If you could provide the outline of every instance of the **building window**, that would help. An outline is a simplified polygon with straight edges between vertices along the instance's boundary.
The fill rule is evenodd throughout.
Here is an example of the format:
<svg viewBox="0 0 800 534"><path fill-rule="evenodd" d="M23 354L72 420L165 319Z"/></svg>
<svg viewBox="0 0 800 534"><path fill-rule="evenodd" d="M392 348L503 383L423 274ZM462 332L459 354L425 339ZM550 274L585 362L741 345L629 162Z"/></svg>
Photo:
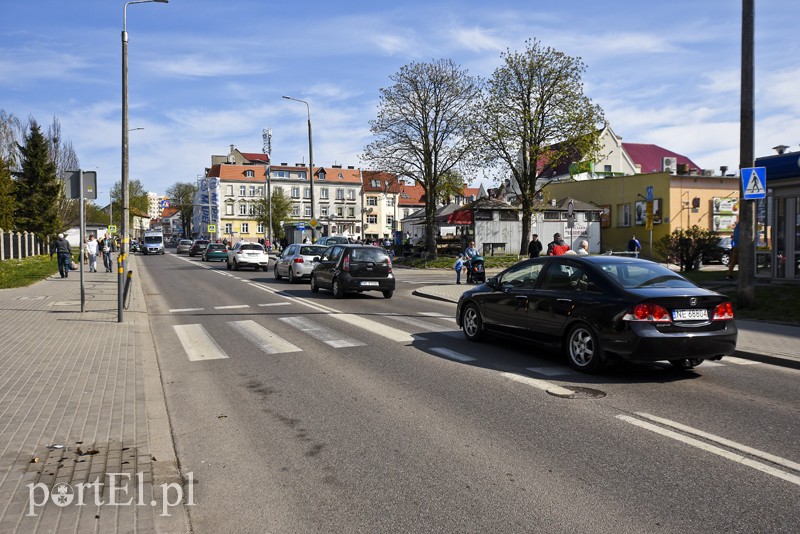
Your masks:
<svg viewBox="0 0 800 534"><path fill-rule="evenodd" d="M311 215L311 206L305 206L304 209L304 217L310 217Z"/></svg>
<svg viewBox="0 0 800 534"><path fill-rule="evenodd" d="M256 190L256 195L260 197L263 197L264 195L264 188L262 187L258 187Z"/></svg>
<svg viewBox="0 0 800 534"><path fill-rule="evenodd" d="M386 221L387 226L389 227L393 227L394 223L394 217L392 216L387 216Z"/></svg>
<svg viewBox="0 0 800 534"><path fill-rule="evenodd" d="M242 223L240 227L240 230L242 234L249 234L249 223Z"/></svg>
<svg viewBox="0 0 800 534"><path fill-rule="evenodd" d="M233 185L227 185L226 188L226 196L233 196Z"/></svg>
<svg viewBox="0 0 800 534"><path fill-rule="evenodd" d="M257 232L258 234L262 234L265 233L265 227L263 223L258 223L257 228Z"/></svg>
<svg viewBox="0 0 800 534"><path fill-rule="evenodd" d="M329 192L328 188L321 188L320 191L320 198L323 199L329 199Z"/></svg>
<svg viewBox="0 0 800 534"><path fill-rule="evenodd" d="M295 217L299 217L300 215L300 207L296 205L292 206L292 216Z"/></svg>
<svg viewBox="0 0 800 534"><path fill-rule="evenodd" d="M272 188L272 194L277 195L283 195L283 187L281 186L276 186Z"/></svg>
<svg viewBox="0 0 800 534"><path fill-rule="evenodd" d="M378 202L378 198L373 196L369 196L365 199L367 200L366 205L369 206L377 206Z"/></svg>
<svg viewBox="0 0 800 534"><path fill-rule="evenodd" d="M376 225L377 223L377 215L367 215L366 220L367 224Z"/></svg>
<svg viewBox="0 0 800 534"><path fill-rule="evenodd" d="M300 180L301 179L305 180L307 175L306 171L299 171L297 172L297 176Z"/></svg>
<svg viewBox="0 0 800 534"><path fill-rule="evenodd" d="M300 198L300 188L298 187L292 187L291 190L291 198L295 199Z"/></svg>
<svg viewBox="0 0 800 534"><path fill-rule="evenodd" d="M409 210L408 208L404 208L402 211L403 215L403 218L407 218L409 214Z"/></svg>
<svg viewBox="0 0 800 534"><path fill-rule="evenodd" d="M234 207L233 203L230 203L226 204L226 215L229 216L233 216L234 214Z"/></svg>
<svg viewBox="0 0 800 534"><path fill-rule="evenodd" d="M251 204L249 205L248 206L248 215L253 216L255 215L256 208L255 204Z"/></svg>
<svg viewBox="0 0 800 534"><path fill-rule="evenodd" d="M336 199L339 200L343 200L344 198L344 189L340 188L337 188L336 191Z"/></svg>
<svg viewBox="0 0 800 534"><path fill-rule="evenodd" d="M232 234L233 230L233 226L232 223L226 223L224 226L224 233L227 234Z"/></svg>
<svg viewBox="0 0 800 534"><path fill-rule="evenodd" d="M327 217L328 215L328 206L321 206L320 209L320 217Z"/></svg>
<svg viewBox="0 0 800 534"><path fill-rule="evenodd" d="M250 196L256 196L256 186L252 185L251 185L249 189L250 193Z"/></svg>
<svg viewBox="0 0 800 534"><path fill-rule="evenodd" d="M604 172L610 173L611 171L612 173L612 165L604 165Z"/></svg>
<svg viewBox="0 0 800 534"><path fill-rule="evenodd" d="M254 177L255 175L254 171L252 170L246 170L245 173L245 177Z"/></svg>
<svg viewBox="0 0 800 534"><path fill-rule="evenodd" d="M247 204L243 203L242 202L239 206L239 215L247 215Z"/></svg>
<svg viewBox="0 0 800 534"><path fill-rule="evenodd" d="M303 192L303 198L308 199L312 198L311 197L310 188L306 187Z"/></svg>
<svg viewBox="0 0 800 534"><path fill-rule="evenodd" d="M545 220L560 220L560 212L558 211L544 211L543 218Z"/></svg>
<svg viewBox="0 0 800 534"><path fill-rule="evenodd" d="M351 189L349 189L347 193L348 200L355 200L355 190Z"/></svg>
<svg viewBox="0 0 800 534"><path fill-rule="evenodd" d="M243 186L240 186L239 196L246 196L246 186L242 185Z"/></svg>
<svg viewBox="0 0 800 534"><path fill-rule="evenodd" d="M619 219L618 222L618 226L623 227L631 227L631 209L630 204L622 204L617 206L617 211Z"/></svg>
<svg viewBox="0 0 800 534"><path fill-rule="evenodd" d="M342 216L343 218L343 209L341 206L337 206L336 209L336 216L341 218Z"/></svg>
<svg viewBox="0 0 800 534"><path fill-rule="evenodd" d="M395 205L395 198L391 196L387 196L386 201L386 206L389 207L394 207Z"/></svg>
<svg viewBox="0 0 800 534"><path fill-rule="evenodd" d="M353 207L348 207L348 217L350 218L354 218L355 216L355 208Z"/></svg>

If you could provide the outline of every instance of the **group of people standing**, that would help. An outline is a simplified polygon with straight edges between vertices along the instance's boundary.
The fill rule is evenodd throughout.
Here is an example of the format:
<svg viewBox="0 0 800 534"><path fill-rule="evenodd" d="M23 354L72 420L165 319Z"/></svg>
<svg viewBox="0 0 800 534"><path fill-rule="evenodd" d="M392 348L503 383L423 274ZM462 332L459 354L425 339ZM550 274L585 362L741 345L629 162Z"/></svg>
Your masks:
<svg viewBox="0 0 800 534"><path fill-rule="evenodd" d="M106 233L103 238L98 240L93 234L84 240L84 264L89 266L89 272L97 272L97 257L102 257L105 272L109 273L113 272L113 253L116 249L116 242ZM57 258L59 271L61 278L67 278L72 267L72 253L70 244L63 233L59 233L57 239L51 244L50 255L51 260L55 254Z"/></svg>
<svg viewBox="0 0 800 534"><path fill-rule="evenodd" d="M547 244L546 255L551 256L555 256L567 254L589 255L589 243L585 240L580 241L577 250L573 251L569 245L564 241L560 233L555 233L551 242ZM533 234L530 242L528 246L528 254L529 258L535 258L541 256L544 247L537 234Z"/></svg>

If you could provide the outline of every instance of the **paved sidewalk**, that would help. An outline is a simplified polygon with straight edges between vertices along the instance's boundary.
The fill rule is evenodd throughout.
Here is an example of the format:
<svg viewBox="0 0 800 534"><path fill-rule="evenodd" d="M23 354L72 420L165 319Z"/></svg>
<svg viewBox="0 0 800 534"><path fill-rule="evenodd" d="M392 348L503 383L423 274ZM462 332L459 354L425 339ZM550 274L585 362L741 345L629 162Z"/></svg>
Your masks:
<svg viewBox="0 0 800 534"><path fill-rule="evenodd" d="M736 355L738 357L789 367L800 369L800 326L785 325L755 321L737 320L736 323L739 330ZM456 303L463 292L474 286L468 285L457 285L453 284L448 285L426 286L415 289L413 294L423 297Z"/></svg>
<svg viewBox="0 0 800 534"><path fill-rule="evenodd" d="M122 323L117 323L117 274L84 272L86 296L84 313L80 312L80 275L75 271L65 280L56 275L26 288L0 290L0 433L0 533L32 532L189 532L183 505L162 507L162 484L174 483L167 500L177 502L181 481L174 453L161 382L141 286L134 277L132 300ZM136 271L136 257L131 258L129 268ZM114 492L108 484L113 481L119 490Z"/></svg>

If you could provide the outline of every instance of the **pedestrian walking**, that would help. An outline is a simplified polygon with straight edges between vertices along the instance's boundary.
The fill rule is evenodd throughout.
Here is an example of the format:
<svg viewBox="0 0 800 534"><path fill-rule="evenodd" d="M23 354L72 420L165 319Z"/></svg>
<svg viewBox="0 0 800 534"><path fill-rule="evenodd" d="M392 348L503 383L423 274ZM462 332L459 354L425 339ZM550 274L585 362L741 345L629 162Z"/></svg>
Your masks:
<svg viewBox="0 0 800 534"><path fill-rule="evenodd" d="M588 249L589 245L588 241L584 240L581 240L579 244L579 248L576 252L577 255L586 255L590 254Z"/></svg>
<svg viewBox="0 0 800 534"><path fill-rule="evenodd" d="M453 267L456 273L456 283L461 284L460 280L463 268L464 268L463 255L462 253L459 253L456 258Z"/></svg>
<svg viewBox="0 0 800 534"><path fill-rule="evenodd" d="M543 249L543 245L539 239L537 234L533 234L530 242L528 246L528 252L529 258L534 258L540 256Z"/></svg>
<svg viewBox="0 0 800 534"><path fill-rule="evenodd" d="M83 258L83 262L85 266L86 265L88 264L88 254L86 246L88 242L88 238L84 238Z"/></svg>
<svg viewBox="0 0 800 534"><path fill-rule="evenodd" d="M734 228L731 240L731 247L732 247L728 266L728 270L727 279L733 280L733 272L734 268L739 262L739 227L737 222L734 226Z"/></svg>
<svg viewBox="0 0 800 534"><path fill-rule="evenodd" d="M105 271L109 273L113 272L112 247L113 242L107 232L102 239L98 243L98 249L102 255Z"/></svg>
<svg viewBox="0 0 800 534"><path fill-rule="evenodd" d="M628 252L633 253L634 257L638 257L641 249L641 244L634 234L629 241L627 247Z"/></svg>
<svg viewBox="0 0 800 534"><path fill-rule="evenodd" d="M70 270L71 256L71 248L69 243L63 233L59 233L57 239L52 243L50 253L51 260L54 254L57 255L58 267L61 278L67 278Z"/></svg>
<svg viewBox="0 0 800 534"><path fill-rule="evenodd" d="M547 253L548 256L556 256L565 254L566 252L570 250L570 246L566 244L562 237L560 233L555 233L553 241L548 244Z"/></svg>
<svg viewBox="0 0 800 534"><path fill-rule="evenodd" d="M88 256L88 260L89 272L97 272L96 268L97 264L98 243L94 235L90 235L88 241L86 242L85 249L86 255Z"/></svg>

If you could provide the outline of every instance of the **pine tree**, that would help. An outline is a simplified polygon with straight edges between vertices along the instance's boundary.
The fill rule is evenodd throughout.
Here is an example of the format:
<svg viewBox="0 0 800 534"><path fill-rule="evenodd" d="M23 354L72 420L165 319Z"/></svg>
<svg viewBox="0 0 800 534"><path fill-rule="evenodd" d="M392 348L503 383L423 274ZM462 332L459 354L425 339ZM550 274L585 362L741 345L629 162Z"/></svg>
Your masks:
<svg viewBox="0 0 800 534"><path fill-rule="evenodd" d="M14 212L16 201L14 194L14 182L12 178L10 162L0 156L0 228L6 231L14 230Z"/></svg>
<svg viewBox="0 0 800 534"><path fill-rule="evenodd" d="M56 165L51 159L48 142L43 135L38 124L32 120L29 132L25 139L25 145L18 145L21 156L21 170L16 174L15 195L16 199L15 222L17 230L32 232L44 240L61 230L57 212L58 200L62 190L56 171Z"/></svg>

